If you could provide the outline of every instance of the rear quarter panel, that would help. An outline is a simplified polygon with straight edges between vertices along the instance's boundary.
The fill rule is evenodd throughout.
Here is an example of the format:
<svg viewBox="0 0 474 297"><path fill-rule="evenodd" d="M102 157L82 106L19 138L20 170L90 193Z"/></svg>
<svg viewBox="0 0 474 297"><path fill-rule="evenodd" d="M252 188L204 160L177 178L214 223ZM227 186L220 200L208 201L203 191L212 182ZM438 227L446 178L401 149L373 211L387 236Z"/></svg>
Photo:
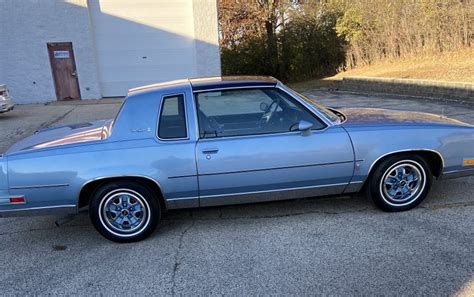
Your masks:
<svg viewBox="0 0 474 297"><path fill-rule="evenodd" d="M197 197L197 181L194 154L194 145L187 143L176 143L172 146L161 144L153 139L142 139L144 140L125 141L84 146L67 149L57 150L53 153L49 151L11 156L9 160L9 166L10 194L15 195L25 195L29 207L42 207L64 205L76 205L82 188L86 183L94 180L111 177L130 176L145 177L158 183L165 196L165 200L180 197Z"/></svg>
<svg viewBox="0 0 474 297"><path fill-rule="evenodd" d="M190 198L198 204L198 192L195 157L195 125L188 124L189 139L177 141L161 141L156 136L158 114L162 96L178 93L186 93L187 110L193 111L192 93L190 87L182 86L178 88L160 89L159 91L145 92L129 97L125 102L115 121L110 137L105 140L92 143L83 143L14 153L9 155L8 171L9 187L11 195L25 195L27 202L26 206L11 206L20 208L41 207L64 205L77 205L80 192L83 186L89 182L105 178L134 176L148 178L160 186L165 200L172 200L178 198ZM194 112L188 112L188 123L195 123Z"/></svg>

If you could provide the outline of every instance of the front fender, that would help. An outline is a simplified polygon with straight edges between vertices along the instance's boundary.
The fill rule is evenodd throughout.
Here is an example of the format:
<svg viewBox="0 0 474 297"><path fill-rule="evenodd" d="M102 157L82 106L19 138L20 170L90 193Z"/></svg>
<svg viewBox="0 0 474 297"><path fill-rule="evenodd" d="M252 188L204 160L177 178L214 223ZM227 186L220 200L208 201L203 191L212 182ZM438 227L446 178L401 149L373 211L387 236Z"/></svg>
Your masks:
<svg viewBox="0 0 474 297"><path fill-rule="evenodd" d="M442 158L443 173L455 170L461 170L463 166L463 159L467 156L474 155L474 129L466 127L430 128L432 127L394 127L386 128L352 127L347 129L353 142L356 159L360 161L356 165L356 171L353 178L353 182L364 182L374 167L374 164L383 157L393 154L407 152L421 151L434 152Z"/></svg>

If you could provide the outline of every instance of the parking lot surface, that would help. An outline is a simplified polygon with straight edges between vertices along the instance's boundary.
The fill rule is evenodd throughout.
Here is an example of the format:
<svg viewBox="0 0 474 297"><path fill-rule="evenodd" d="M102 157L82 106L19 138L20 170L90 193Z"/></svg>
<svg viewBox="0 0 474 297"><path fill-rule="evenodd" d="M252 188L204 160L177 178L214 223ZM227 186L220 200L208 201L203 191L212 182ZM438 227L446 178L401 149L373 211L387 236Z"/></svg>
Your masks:
<svg viewBox="0 0 474 297"><path fill-rule="evenodd" d="M171 211L165 215L157 231L145 241L121 245L105 240L92 227L87 214L80 214L72 221L57 228L54 223L59 217L0 218L0 294L89 294L93 293L116 294L204 295L213 294L246 295L250 294L361 295L419 295L423 294L474 296L474 177L435 182L428 198L417 209L399 213L385 213L376 209L371 201L361 195L350 197L312 198L278 202L202 209ZM40 128L114 117L120 106L120 100L100 100L89 104L19 105L12 112L0 115L0 154L13 143ZM316 90L305 93L330 107L372 107L436 113L474 123L474 106L448 102L363 95Z"/></svg>

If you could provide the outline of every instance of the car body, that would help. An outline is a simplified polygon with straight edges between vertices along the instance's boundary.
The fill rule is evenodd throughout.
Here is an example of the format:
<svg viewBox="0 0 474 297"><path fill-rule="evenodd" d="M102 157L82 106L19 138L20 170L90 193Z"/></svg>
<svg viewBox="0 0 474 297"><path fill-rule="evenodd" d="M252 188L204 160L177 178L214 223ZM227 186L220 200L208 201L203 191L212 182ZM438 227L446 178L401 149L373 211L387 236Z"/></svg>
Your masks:
<svg viewBox="0 0 474 297"><path fill-rule="evenodd" d="M14 109L14 104L12 99L9 94L9 91L6 85L2 84L0 84L0 113L4 113L10 111Z"/></svg>
<svg viewBox="0 0 474 297"><path fill-rule="evenodd" d="M159 214L165 210L292 199L302 197L349 194L361 191L365 185L380 207L388 211L406 210L415 206L426 196L432 178L452 178L474 174L474 127L469 124L437 115L376 109L329 109L290 89L274 78L262 77L215 77L174 81L130 90L116 118L89 123L42 129L12 146L0 160L0 216L60 213L75 214L81 208L89 208L95 227L107 238L121 242L142 239L152 231L133 232L117 223L118 216L123 224L141 226L159 219ZM138 212L137 216L149 218L144 224L130 213Z"/></svg>

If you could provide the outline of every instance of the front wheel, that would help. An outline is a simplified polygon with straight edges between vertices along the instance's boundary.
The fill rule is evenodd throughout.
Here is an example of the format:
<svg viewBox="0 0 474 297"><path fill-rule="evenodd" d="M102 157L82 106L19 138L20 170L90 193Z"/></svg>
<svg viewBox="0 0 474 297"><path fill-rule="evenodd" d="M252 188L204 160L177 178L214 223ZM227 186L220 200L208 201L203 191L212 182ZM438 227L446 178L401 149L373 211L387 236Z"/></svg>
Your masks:
<svg viewBox="0 0 474 297"><path fill-rule="evenodd" d="M413 208L420 204L427 196L432 185L433 177L427 162L422 158L416 155L401 155L387 158L379 164L371 176L368 188L369 194L377 206L383 210L392 212L408 210Z"/></svg>
<svg viewBox="0 0 474 297"><path fill-rule="evenodd" d="M122 243L139 241L150 235L155 229L160 218L160 206L156 196L151 189L139 183L124 181L118 181L105 184L96 190L90 200L89 213L93 224L97 231L106 238L113 241Z"/></svg>

